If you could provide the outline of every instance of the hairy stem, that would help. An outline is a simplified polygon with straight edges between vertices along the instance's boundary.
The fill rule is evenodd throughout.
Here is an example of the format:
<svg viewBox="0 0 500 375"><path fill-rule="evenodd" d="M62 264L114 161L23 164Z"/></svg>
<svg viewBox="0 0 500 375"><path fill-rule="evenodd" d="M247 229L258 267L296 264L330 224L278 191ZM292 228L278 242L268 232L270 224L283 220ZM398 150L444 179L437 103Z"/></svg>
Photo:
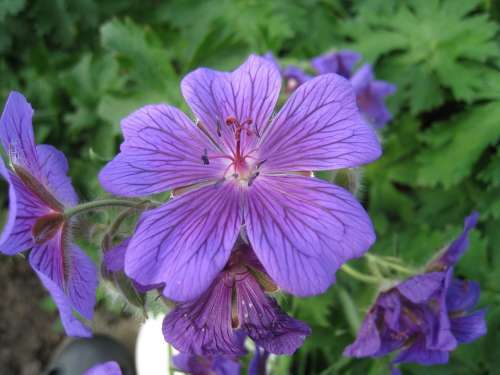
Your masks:
<svg viewBox="0 0 500 375"><path fill-rule="evenodd" d="M103 199L105 200L94 201L80 204L74 207L69 208L65 210L64 214L66 218L70 218L74 216L85 212L94 210L102 208L118 206L121 207L129 207L134 208L149 202L144 200L138 201L139 200L116 199Z"/></svg>
<svg viewBox="0 0 500 375"><path fill-rule="evenodd" d="M382 280L376 277L368 275L366 275L345 264L340 268L340 269L351 277L357 280L365 283L374 284L379 284Z"/></svg>

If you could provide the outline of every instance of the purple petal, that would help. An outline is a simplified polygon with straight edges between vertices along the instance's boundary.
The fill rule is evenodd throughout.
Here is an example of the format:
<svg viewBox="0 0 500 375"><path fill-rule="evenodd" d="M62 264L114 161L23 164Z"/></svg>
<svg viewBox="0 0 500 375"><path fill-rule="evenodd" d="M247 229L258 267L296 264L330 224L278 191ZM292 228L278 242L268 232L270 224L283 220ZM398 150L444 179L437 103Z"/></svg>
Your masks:
<svg viewBox="0 0 500 375"><path fill-rule="evenodd" d="M273 111L278 98L281 86L281 79L279 71L273 63L264 58L252 54L244 64L231 73L224 73L204 68L198 69L186 76L181 83L181 89L185 99L195 114L205 126L211 137L215 140L219 140L221 134L223 143L226 151L234 149L235 141L233 130L226 125L226 119L231 116L235 117L241 123L249 119L252 119L252 129L261 129L266 125ZM255 140L255 136L248 137L243 133L242 138L242 148L249 147Z"/></svg>
<svg viewBox="0 0 500 375"><path fill-rule="evenodd" d="M351 79L351 83L356 94L357 103L362 114L369 123L375 127L380 128L390 121L392 117L385 103L385 97L392 94L396 91L396 86L384 81L377 81L374 79L374 75L372 67L370 64L365 64L362 68L357 71Z"/></svg>
<svg viewBox="0 0 500 375"><path fill-rule="evenodd" d="M453 334L459 343L469 343L479 338L487 333L487 328L485 318L485 310L479 310L469 315L451 318L451 329Z"/></svg>
<svg viewBox="0 0 500 375"><path fill-rule="evenodd" d="M214 355L243 355L245 351L241 341L233 330L231 317L232 309L232 280L226 283L225 275L218 278L207 291L194 301L180 304L165 318L163 325L163 332L165 339L179 351L201 356ZM191 278L196 274L192 273Z"/></svg>
<svg viewBox="0 0 500 375"><path fill-rule="evenodd" d="M9 95L0 120L0 140L5 151L11 160L16 164L24 167L37 177L39 176L39 172L35 142L32 124L33 109L24 96L18 92L12 91Z"/></svg>
<svg viewBox="0 0 500 375"><path fill-rule="evenodd" d="M366 316L358 333L355 341L344 350L343 355L350 357L360 357L373 356L380 350L381 344L381 340L376 323L377 315L375 310L370 310Z"/></svg>
<svg viewBox="0 0 500 375"><path fill-rule="evenodd" d="M186 186L197 183L218 180L222 178L227 162L222 159L211 159L209 164L204 163L203 156L215 152L214 146L194 125L189 118L176 108L165 105L149 105L138 110L122 121L122 129L126 140L121 144L121 152L110 162L104 167L99 176L100 183L108 191L114 194L126 196L142 196L166 191L173 188Z"/></svg>
<svg viewBox="0 0 500 375"><path fill-rule="evenodd" d="M342 51L328 53L315 58L311 62L312 67L316 70L318 74L336 73L348 79L351 76L353 68L356 64L361 58L361 54L353 51L347 50L340 50Z"/></svg>
<svg viewBox="0 0 500 375"><path fill-rule="evenodd" d="M125 253L131 238L127 238L121 242L115 247L104 252L104 256L103 261L106 268L111 272L118 272L124 270L125 257Z"/></svg>
<svg viewBox="0 0 500 375"><path fill-rule="evenodd" d="M293 88L294 89L309 80L313 78L312 76L308 74L302 69L298 67L293 65L290 65L283 69L283 77L288 81L292 80L294 81L295 87L293 87L294 85L292 85ZM290 82L287 83L290 84Z"/></svg>
<svg viewBox="0 0 500 375"><path fill-rule="evenodd" d="M302 322L292 318L282 311L275 300L265 295L257 281L248 273L237 275L236 285L236 304L238 311L238 317L241 327L256 344L271 353L279 355L285 354L290 355L294 353L303 343L305 339L311 332L310 328Z"/></svg>
<svg viewBox="0 0 500 375"><path fill-rule="evenodd" d="M215 356L212 368L216 375L240 375L240 364L237 359L229 358L222 356ZM212 374L207 374L210 375Z"/></svg>
<svg viewBox="0 0 500 375"><path fill-rule="evenodd" d="M256 254L264 267L274 281L286 291L299 296L305 296L321 293L327 289L335 279L335 272L341 265L350 259L361 256L376 241L372 224L366 212L350 193L336 186L313 178L298 176L263 176L258 177L248 190L246 198L247 206L244 213L248 237Z"/></svg>
<svg viewBox="0 0 500 375"><path fill-rule="evenodd" d="M281 70L280 64L278 60L271 51L267 51L262 57L271 62L278 71L282 71Z"/></svg>
<svg viewBox="0 0 500 375"><path fill-rule="evenodd" d="M83 375L122 375L122 373L118 363L114 362L115 361L111 361L105 363L99 364L86 371Z"/></svg>
<svg viewBox="0 0 500 375"><path fill-rule="evenodd" d="M403 363L417 363L423 365L429 365L444 364L448 362L449 356L449 351L431 350L426 349L425 344L425 339L419 338L407 349L400 352L393 362L394 364Z"/></svg>
<svg viewBox="0 0 500 375"><path fill-rule="evenodd" d="M31 252L29 260L31 265L35 270L39 276L43 275L53 283L61 292L65 291L69 302L73 308L79 312L84 318L92 320L94 308L96 301L97 275L96 267L90 258L75 244L63 245L66 241L63 233L58 233L55 237L41 245L35 246Z"/></svg>
<svg viewBox="0 0 500 375"><path fill-rule="evenodd" d="M272 123L262 131L262 135L259 152L259 160L266 160L261 169L274 172L291 171L327 170L353 167L373 161L381 155L381 148L376 134L362 119L359 113L352 88L348 81L338 75L328 74L313 79L300 86L289 98Z"/></svg>
<svg viewBox="0 0 500 375"><path fill-rule="evenodd" d="M236 359L221 356L209 357L203 357L184 353L180 353L172 358L175 368L187 373L198 375L240 375L240 365L238 360Z"/></svg>
<svg viewBox="0 0 500 375"><path fill-rule="evenodd" d="M34 245L32 230L37 219L49 213L50 210L44 202L37 196L31 192L17 176L7 171L3 163L0 159L0 172L9 185L9 212L7 220L0 239L0 251L5 254L12 255L30 248Z"/></svg>
<svg viewBox="0 0 500 375"><path fill-rule="evenodd" d="M249 365L248 375L267 375L267 361L270 353L256 345L255 349L255 353Z"/></svg>
<svg viewBox="0 0 500 375"><path fill-rule="evenodd" d="M240 229L241 219L239 212L240 193L234 185L226 184L212 185L193 190L173 199L159 208L144 213L139 222L136 231L127 248L125 263L125 273L141 285L153 285L165 283L164 295L176 301L186 301L194 299L204 291L223 267L227 261Z"/></svg>
<svg viewBox="0 0 500 375"><path fill-rule="evenodd" d="M451 283L448 289L446 299L447 308L451 313L456 312L462 312L471 310L477 303L479 299L480 293L480 288L479 283L475 282L476 281L454 279Z"/></svg>
<svg viewBox="0 0 500 375"><path fill-rule="evenodd" d="M416 304L427 302L431 296L433 296L439 289L443 287L444 277L445 279L445 273L441 272L432 272L427 274L417 275L406 280L397 286L400 293L411 301Z"/></svg>
<svg viewBox="0 0 500 375"><path fill-rule="evenodd" d="M454 240L436 262L449 267L455 265L467 249L469 245L469 233L475 226L477 222L479 216L479 212L474 212L464 219L464 229L460 236Z"/></svg>
<svg viewBox="0 0 500 375"><path fill-rule="evenodd" d="M66 206L75 206L78 202L78 197L72 185L70 177L67 175L68 169L68 163L66 158L63 153L52 146L48 145L38 145L36 148L39 162L41 175L44 183L59 201Z"/></svg>

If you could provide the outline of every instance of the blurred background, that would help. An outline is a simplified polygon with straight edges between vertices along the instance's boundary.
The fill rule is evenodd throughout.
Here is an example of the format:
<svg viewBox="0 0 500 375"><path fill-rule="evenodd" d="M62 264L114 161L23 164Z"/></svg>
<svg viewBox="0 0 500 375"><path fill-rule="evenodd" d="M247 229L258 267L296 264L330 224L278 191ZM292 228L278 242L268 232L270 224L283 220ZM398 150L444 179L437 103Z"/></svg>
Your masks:
<svg viewBox="0 0 500 375"><path fill-rule="evenodd" d="M395 119L379 133L384 146L384 157L363 170L363 185L359 196L373 219L379 239L372 252L400 257L413 266L419 266L461 232L463 218L475 208L481 213L479 226L472 234L471 247L457 268L458 275L480 281L483 291L480 304L487 307L488 335L454 352L449 365L432 367L403 366L404 374L499 374L500 362L500 148L500 2L496 0L273 0L141 0L0 0L0 102L4 103L10 90L15 89L25 94L35 109L35 131L38 142L52 144L65 152L70 162L70 174L83 201L104 196L95 178L101 166L115 154L121 140L119 119L146 103L166 102L188 111L179 91L179 82L186 73L200 66L228 70L240 65L249 54L272 52L284 67L288 64L306 66L311 58L333 49L350 49L363 53L363 62L373 63L378 78L394 83L399 90L387 101ZM352 339L376 291L339 275L339 282L322 296L301 300L282 297L283 306L313 327L313 332L297 355L276 359L275 374L386 374L388 360L352 360L341 357L342 350ZM38 374L63 336L52 304L23 259L1 256L0 261L0 374ZM113 325L134 326L136 319L99 291L98 315L104 330L116 331ZM84 248L98 260L97 246L88 244ZM7 207L5 185L1 185L1 207ZM366 264L360 260L353 265L362 271ZM93 228L81 228L89 238Z"/></svg>

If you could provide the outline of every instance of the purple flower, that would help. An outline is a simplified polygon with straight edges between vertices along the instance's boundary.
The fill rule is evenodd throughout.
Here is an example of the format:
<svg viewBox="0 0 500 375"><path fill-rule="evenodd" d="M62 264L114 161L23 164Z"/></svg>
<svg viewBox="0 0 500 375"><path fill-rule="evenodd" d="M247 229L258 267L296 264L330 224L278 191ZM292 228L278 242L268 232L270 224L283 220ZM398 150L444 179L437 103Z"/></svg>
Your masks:
<svg viewBox="0 0 500 375"><path fill-rule="evenodd" d="M164 295L176 301L188 301L197 298L214 280L226 264L243 223L253 249L271 277L283 290L302 296L321 293L334 282L336 270L349 259L361 256L375 240L372 224L366 212L350 193L326 182L297 173L303 171L349 168L373 161L381 155L381 149L376 134L362 119L358 112L353 91L348 81L337 75L324 75L308 81L293 93L278 114L270 121L281 87L280 73L272 63L263 58L252 56L232 74L201 68L191 73L183 79L181 86L184 97L199 119L195 126L188 117L177 109L166 105L149 105L133 113L122 122L124 137L120 153L101 171L100 180L105 189L117 195L142 196L175 189L177 195L165 204L142 215L127 250L124 267L127 274L141 285L165 284Z"/></svg>
<svg viewBox="0 0 500 375"><path fill-rule="evenodd" d="M92 261L78 246L71 242L71 227L73 223L65 217L64 212L66 208L74 206L78 203L78 198L67 175L68 166L65 156L59 151L50 145L36 145L32 127L33 108L20 93L12 92L9 96L0 120L0 138L3 148L9 159L9 170L0 158L0 173L9 185L9 211L8 218L0 238L0 252L10 256L26 250L30 250L29 260L30 264L50 293L59 310L62 323L68 335L75 336L90 336L92 331L73 316L73 309L87 319L92 319L95 302L95 292L97 285L96 269Z"/></svg>
<svg viewBox="0 0 500 375"><path fill-rule="evenodd" d="M295 89L307 81L313 78L313 76L309 75L301 68L294 65L289 65L282 70L282 75L285 80L286 84L286 92L289 93L293 92Z"/></svg>
<svg viewBox="0 0 500 375"><path fill-rule="evenodd" d="M237 358L224 357L224 356L205 357L182 353L180 353L173 357L173 363L176 369L194 375L240 375L240 365Z"/></svg>
<svg viewBox="0 0 500 375"><path fill-rule="evenodd" d="M344 355L353 357L382 356L394 351L400 351L393 364L411 362L427 365L446 363L449 357L449 352L455 349L458 344L472 342L487 332L484 317L484 310L473 311L479 297L479 285L472 281L453 279L453 266L466 249L468 232L473 228L477 219L477 213L466 218L464 231L442 254L437 261L431 262L427 273L411 277L392 288L380 294L366 316L355 342L346 348ZM438 272L432 270L439 266Z"/></svg>
<svg viewBox="0 0 500 375"><path fill-rule="evenodd" d="M240 243L233 253L226 267L216 278L208 290L195 300L178 304L174 310L164 319L163 332L166 340L181 352L204 356L223 355L240 356L245 354L242 337L249 336L257 345L274 354L291 354L299 347L310 332L309 327L303 323L290 317L281 310L275 300L265 294L264 289L276 289L249 247Z"/></svg>
<svg viewBox="0 0 500 375"><path fill-rule="evenodd" d="M376 128L382 128L390 121L392 117L385 103L385 97L392 94L396 91L396 86L385 81L375 80L373 70L371 64L366 64L356 72L350 80L354 88L358 105L362 114L369 123Z"/></svg>
<svg viewBox="0 0 500 375"><path fill-rule="evenodd" d="M350 78L354 67L361 59L361 54L348 50L343 50L336 52L330 52L314 58L311 61L311 65L316 71L319 74L336 73L346 78Z"/></svg>
<svg viewBox="0 0 500 375"><path fill-rule="evenodd" d="M118 364L119 363L113 362L115 361L112 361L100 364L99 364L86 371L83 375L122 375L122 372Z"/></svg>
<svg viewBox="0 0 500 375"><path fill-rule="evenodd" d="M267 375L267 361L269 357L270 353L260 347L256 346L254 355L249 365L248 374L251 375Z"/></svg>

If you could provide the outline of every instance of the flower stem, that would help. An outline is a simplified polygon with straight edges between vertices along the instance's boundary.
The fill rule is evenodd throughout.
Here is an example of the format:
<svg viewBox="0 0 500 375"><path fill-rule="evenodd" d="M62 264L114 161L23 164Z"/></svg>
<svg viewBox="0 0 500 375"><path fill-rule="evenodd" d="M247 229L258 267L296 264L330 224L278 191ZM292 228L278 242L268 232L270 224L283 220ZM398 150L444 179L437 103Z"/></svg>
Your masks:
<svg viewBox="0 0 500 375"><path fill-rule="evenodd" d="M105 200L94 201L80 204L76 206L66 209L64 213L65 217L68 218L89 211L101 208L116 206L125 207L129 207L134 208L149 202L144 200L139 201L137 200L115 199L103 199Z"/></svg>
<svg viewBox="0 0 500 375"><path fill-rule="evenodd" d="M351 277L357 280L365 283L374 284L380 284L381 280L376 277L372 276L366 275L345 264L341 267L342 272L343 271Z"/></svg>
<svg viewBox="0 0 500 375"><path fill-rule="evenodd" d="M370 254L366 254L367 259L384 267L392 269L399 272L403 274L410 275L415 274L415 271L409 268L402 265L386 259L382 257Z"/></svg>

